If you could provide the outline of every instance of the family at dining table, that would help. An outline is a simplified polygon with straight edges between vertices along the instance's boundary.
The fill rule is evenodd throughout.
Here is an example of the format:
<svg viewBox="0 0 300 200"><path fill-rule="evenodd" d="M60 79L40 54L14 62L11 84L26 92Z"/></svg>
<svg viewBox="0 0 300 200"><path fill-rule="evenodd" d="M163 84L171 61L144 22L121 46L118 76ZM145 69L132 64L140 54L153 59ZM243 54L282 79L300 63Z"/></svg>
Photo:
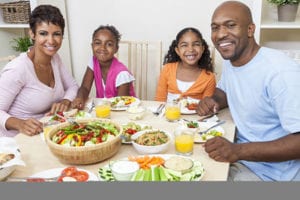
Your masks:
<svg viewBox="0 0 300 200"><path fill-rule="evenodd" d="M215 113L224 108L228 107L236 127L236 137L233 143L222 137L215 137L206 141L203 146L209 157L217 161L230 163L228 181L300 181L300 111L300 96L299 89L300 65L280 51L259 45L254 39L255 27L250 8L244 3L237 1L224 1L214 11L211 18L211 41L224 60L220 81L216 81L213 64L207 42L197 28L187 27L179 31L164 58L164 64L158 80L155 100L165 102L180 98L189 97L200 100L197 110L198 115L206 115ZM6 65L0 73L0 136L12 137L20 132L31 136L42 132L42 124L38 119L46 115L51 115L58 111L66 111L71 108L83 109L90 94L93 83L96 87L96 97L135 96L134 85L135 77L122 62L117 59L114 55L118 50L121 34L113 25L101 25L93 32L91 45L93 53L88 64L80 87L65 66L57 52L60 48L62 43L65 25L64 18L57 7L50 5L39 5L32 11L29 23L30 27L29 34L33 42L33 46Z"/></svg>

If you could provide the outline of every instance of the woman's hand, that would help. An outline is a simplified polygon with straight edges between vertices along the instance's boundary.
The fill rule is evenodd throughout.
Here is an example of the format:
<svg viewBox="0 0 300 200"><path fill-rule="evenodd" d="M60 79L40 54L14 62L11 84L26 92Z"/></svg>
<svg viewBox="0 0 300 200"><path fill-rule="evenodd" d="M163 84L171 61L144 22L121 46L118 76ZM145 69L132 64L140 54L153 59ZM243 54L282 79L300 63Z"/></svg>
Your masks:
<svg viewBox="0 0 300 200"><path fill-rule="evenodd" d="M72 103L72 108L76 108L80 110L83 110L85 103L83 99L82 98L78 98L78 97L74 99Z"/></svg>
<svg viewBox="0 0 300 200"><path fill-rule="evenodd" d="M52 115L56 113L57 112L63 112L68 110L71 104L71 101L67 100L68 99L64 99L61 101L53 104L50 111L47 114L46 112L46 116Z"/></svg>
<svg viewBox="0 0 300 200"><path fill-rule="evenodd" d="M31 136L36 135L42 132L43 130L43 123L35 119L31 118L24 120L19 120L18 127L18 131L21 133Z"/></svg>

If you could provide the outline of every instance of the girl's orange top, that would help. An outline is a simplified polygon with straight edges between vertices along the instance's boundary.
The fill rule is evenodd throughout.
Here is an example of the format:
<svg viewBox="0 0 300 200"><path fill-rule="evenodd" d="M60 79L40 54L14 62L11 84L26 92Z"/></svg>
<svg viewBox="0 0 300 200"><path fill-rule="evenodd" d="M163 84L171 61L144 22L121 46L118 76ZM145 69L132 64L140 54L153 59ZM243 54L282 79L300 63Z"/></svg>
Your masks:
<svg viewBox="0 0 300 200"><path fill-rule="evenodd" d="M189 97L197 99L202 99L207 96L212 96L215 90L216 86L216 81L215 74L204 69L201 72L199 76L192 86L186 91L182 92L178 89L177 84L176 77L176 73L178 66L179 62L174 62L176 63L167 63L163 68L160 74L160 75L157 87L155 99L157 101L167 101L167 96L169 91L169 93L177 94L181 94L180 98L181 97Z"/></svg>

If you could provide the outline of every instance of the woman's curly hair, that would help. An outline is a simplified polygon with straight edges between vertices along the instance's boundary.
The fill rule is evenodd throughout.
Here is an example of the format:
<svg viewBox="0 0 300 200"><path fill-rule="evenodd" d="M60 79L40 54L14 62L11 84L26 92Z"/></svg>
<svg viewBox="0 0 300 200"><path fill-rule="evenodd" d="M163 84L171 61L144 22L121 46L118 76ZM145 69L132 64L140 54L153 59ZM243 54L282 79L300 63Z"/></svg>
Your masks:
<svg viewBox="0 0 300 200"><path fill-rule="evenodd" d="M199 61L198 62L199 68L204 69L205 69L212 72L214 71L214 69L212 61L210 54L210 51L207 42L203 39L202 35L198 29L192 27L189 27L182 29L177 35L175 40L173 40L170 46L167 54L165 55L163 63L164 64L181 61L180 57L177 54L175 50L175 49L178 45L178 43L181 38L186 32L190 31L196 34L200 39L204 47L204 51Z"/></svg>

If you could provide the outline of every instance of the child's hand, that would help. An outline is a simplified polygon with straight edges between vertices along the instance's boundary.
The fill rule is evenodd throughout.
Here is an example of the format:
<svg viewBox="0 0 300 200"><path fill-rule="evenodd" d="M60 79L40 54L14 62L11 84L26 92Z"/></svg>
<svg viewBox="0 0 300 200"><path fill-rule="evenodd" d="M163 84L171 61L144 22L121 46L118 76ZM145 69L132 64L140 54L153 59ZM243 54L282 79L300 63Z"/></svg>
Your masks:
<svg viewBox="0 0 300 200"><path fill-rule="evenodd" d="M84 106L84 102L82 98L75 98L72 103L72 108L76 108L80 110L83 110Z"/></svg>

